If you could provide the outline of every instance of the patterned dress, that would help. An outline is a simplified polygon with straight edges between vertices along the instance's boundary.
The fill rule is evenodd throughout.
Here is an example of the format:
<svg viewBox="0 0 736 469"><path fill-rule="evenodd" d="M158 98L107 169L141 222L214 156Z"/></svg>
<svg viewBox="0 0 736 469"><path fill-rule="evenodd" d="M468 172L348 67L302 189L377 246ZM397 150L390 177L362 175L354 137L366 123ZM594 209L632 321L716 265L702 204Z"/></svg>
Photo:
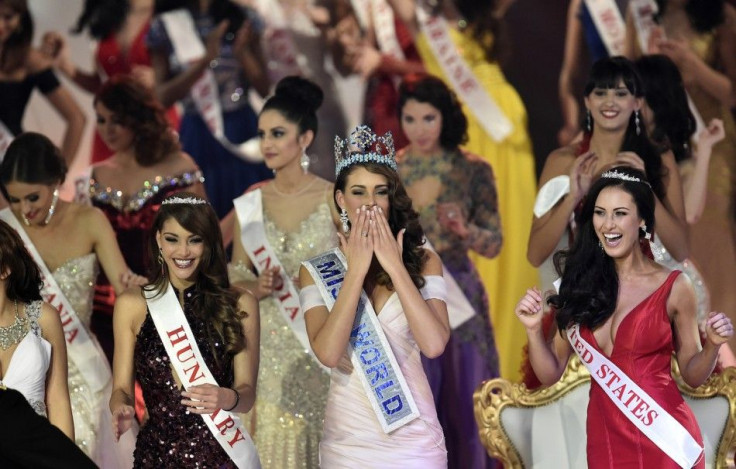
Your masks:
<svg viewBox="0 0 736 469"><path fill-rule="evenodd" d="M302 346L283 317L275 300L269 297L260 300L260 320L261 324L260 363L255 406L251 414L252 436L257 448L264 469L319 468L319 447L329 386L329 377ZM302 222L299 230L290 232L281 230L269 216L268 209L264 207L264 221L266 236L277 257L291 278L297 276L301 262L336 246L338 242L329 205L324 201ZM230 281L252 280L257 277L243 264L230 265Z"/></svg>
<svg viewBox="0 0 736 469"><path fill-rule="evenodd" d="M442 356L431 360L423 358L425 370L434 394L438 416L445 433L449 467L467 468L484 466L491 463L481 443L474 417L472 394L481 381L499 376L498 356L493 333L489 319L489 302L483 283L469 255L470 250L486 255L493 255L501 242L501 229L493 172L489 164L475 156L456 151L430 157L418 157L404 153L399 159L399 174L412 198L426 236L474 309L476 315L454 330ZM470 231L469 237L463 240L437 223L436 203L459 203Z"/></svg>
<svg viewBox="0 0 736 469"><path fill-rule="evenodd" d="M136 468L224 468L235 467L228 455L213 436L202 417L187 411L181 401L181 390L174 377L169 358L151 317L148 313L136 338L134 355L135 377L141 385L149 416L148 420L139 433L134 454ZM184 302L182 308L206 364L218 384L223 387L231 387L233 382L233 356L225 355L223 343L216 343L214 352L205 339L214 333L197 311L193 311L193 300L196 294L196 285L184 290ZM215 359L215 352L220 360ZM178 298L180 293L175 290Z"/></svg>

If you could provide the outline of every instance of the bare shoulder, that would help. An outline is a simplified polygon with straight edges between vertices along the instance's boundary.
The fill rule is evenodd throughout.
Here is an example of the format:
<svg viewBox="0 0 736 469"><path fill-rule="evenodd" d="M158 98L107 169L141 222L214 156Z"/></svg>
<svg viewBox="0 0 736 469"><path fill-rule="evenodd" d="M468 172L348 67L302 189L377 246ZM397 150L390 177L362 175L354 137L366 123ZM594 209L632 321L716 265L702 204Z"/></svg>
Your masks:
<svg viewBox="0 0 736 469"><path fill-rule="evenodd" d="M429 249L425 249L425 261L424 265L422 269L422 275L426 276L429 275L442 275L443 271L442 261L437 253Z"/></svg>
<svg viewBox="0 0 736 469"><path fill-rule="evenodd" d="M259 303L256 297L249 291L245 290L243 291L239 291L238 303L237 304L239 310L246 313L246 318L251 318L254 314L258 314L259 308Z"/></svg>
<svg viewBox="0 0 736 469"><path fill-rule="evenodd" d="M80 223L84 223L89 229L93 230L101 224L109 223L106 216L104 214L99 208L89 205L83 204L71 203L69 208L70 212Z"/></svg>
<svg viewBox="0 0 736 469"><path fill-rule="evenodd" d="M162 162L164 166L162 172L167 174L176 175L185 173L198 171L199 167L194 160L188 153L181 151L174 151L167 156Z"/></svg>
<svg viewBox="0 0 736 469"><path fill-rule="evenodd" d="M38 322L40 326L43 336L47 337L62 333L62 326L59 311L48 303L42 301Z"/></svg>
<svg viewBox="0 0 736 469"><path fill-rule="evenodd" d="M147 304L141 287L132 287L127 289L122 293L116 297L115 306L115 314L121 313L134 319L138 319L142 320L145 316L147 309Z"/></svg>

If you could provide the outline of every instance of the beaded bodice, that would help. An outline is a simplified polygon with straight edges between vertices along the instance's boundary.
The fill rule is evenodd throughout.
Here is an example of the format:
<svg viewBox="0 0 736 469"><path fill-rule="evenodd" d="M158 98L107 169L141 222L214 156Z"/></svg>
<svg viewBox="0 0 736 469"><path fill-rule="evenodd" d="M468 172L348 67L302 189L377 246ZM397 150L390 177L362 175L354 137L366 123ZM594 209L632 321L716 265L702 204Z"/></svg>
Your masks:
<svg viewBox="0 0 736 469"><path fill-rule="evenodd" d="M93 252L88 254L68 260L52 272L53 276L63 293L70 303L75 313L86 327L89 328L92 309L92 303L94 292L94 286L99 271L96 254Z"/></svg>
<svg viewBox="0 0 736 469"><path fill-rule="evenodd" d="M148 411L149 419L139 434L135 452L136 467L207 467L218 468L230 461L227 455L212 435L201 416L187 412L181 402L181 390L174 377L168 356L151 317L148 313L137 336L134 354L135 376L141 386ZM215 332L209 330L207 321L194 311L195 286L184 291L183 310L205 362L219 385L223 387L232 387L233 377L232 357L226 356L223 344L217 341L214 347L219 355L221 363L216 362L214 353L206 339Z"/></svg>

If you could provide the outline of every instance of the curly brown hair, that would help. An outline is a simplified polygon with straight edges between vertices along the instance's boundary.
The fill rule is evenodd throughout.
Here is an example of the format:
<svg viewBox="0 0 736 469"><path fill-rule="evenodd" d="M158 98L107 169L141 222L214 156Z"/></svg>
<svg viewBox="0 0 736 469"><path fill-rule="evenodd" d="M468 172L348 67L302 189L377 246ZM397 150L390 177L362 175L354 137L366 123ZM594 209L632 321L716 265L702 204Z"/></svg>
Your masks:
<svg viewBox="0 0 736 469"><path fill-rule="evenodd" d="M428 257L424 248L425 240L423 229L419 222L419 216L412 206L412 201L407 192L397 173L387 165L370 162L366 163L356 163L341 171L335 182L333 195L337 207L336 194L338 190L344 193L348 177L359 167L363 168L372 173L380 175L386 178L389 189L389 200L388 221L393 237L397 235L402 228L406 229L403 238L403 249L402 256L403 262L413 282L417 288L421 288L426 284L421 272ZM388 274L379 265L373 281L378 285L386 286L390 290L394 289L393 284Z"/></svg>
<svg viewBox="0 0 736 469"><path fill-rule="evenodd" d="M94 104L101 103L112 113L119 124L133 132L135 136L134 143L135 159L142 166L151 166L157 163L173 152L181 150L177 136L168 123L164 109L154 96L151 91L129 76L120 75L112 78L103 85L95 97Z"/></svg>
<svg viewBox="0 0 736 469"><path fill-rule="evenodd" d="M198 314L208 325L208 341L215 357L220 361L213 345L217 342L223 342L227 353L234 355L246 347L241 320L249 313L240 310L238 306L239 294L230 285L227 273L227 260L218 219L211 205L196 195L184 192L179 192L165 198L154 220L149 243L149 257L155 260L159 255L159 249L155 235L161 231L165 222L173 218L186 230L201 237L204 245L204 252L200 261L192 302L194 314ZM169 273L165 263L152 267L148 277L153 280L143 290L159 294L164 291L169 281ZM166 203L167 200L175 197L197 199L204 203Z"/></svg>

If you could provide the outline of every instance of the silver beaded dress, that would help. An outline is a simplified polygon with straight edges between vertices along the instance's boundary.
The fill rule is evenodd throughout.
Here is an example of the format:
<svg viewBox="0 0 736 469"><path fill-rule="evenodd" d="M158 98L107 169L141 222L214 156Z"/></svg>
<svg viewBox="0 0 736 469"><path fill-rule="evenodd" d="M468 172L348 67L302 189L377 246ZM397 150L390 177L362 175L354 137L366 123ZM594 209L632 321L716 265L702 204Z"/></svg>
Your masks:
<svg viewBox="0 0 736 469"><path fill-rule="evenodd" d="M326 402L329 386L329 377L300 343L283 317L274 298L268 297L260 300L260 362L255 405L249 416L253 437L264 469L319 468L318 456ZM338 241L329 206L326 200L318 204L315 209L304 218L306 212L303 205L299 206L301 213L293 214L302 218L296 229L281 230L274 220L284 216L282 211L274 209L273 213L269 213L268 204L264 195L264 225L267 238L278 259L291 278L298 276L300 262L336 246ZM242 262L230 266L230 281L253 280L257 277Z"/></svg>

